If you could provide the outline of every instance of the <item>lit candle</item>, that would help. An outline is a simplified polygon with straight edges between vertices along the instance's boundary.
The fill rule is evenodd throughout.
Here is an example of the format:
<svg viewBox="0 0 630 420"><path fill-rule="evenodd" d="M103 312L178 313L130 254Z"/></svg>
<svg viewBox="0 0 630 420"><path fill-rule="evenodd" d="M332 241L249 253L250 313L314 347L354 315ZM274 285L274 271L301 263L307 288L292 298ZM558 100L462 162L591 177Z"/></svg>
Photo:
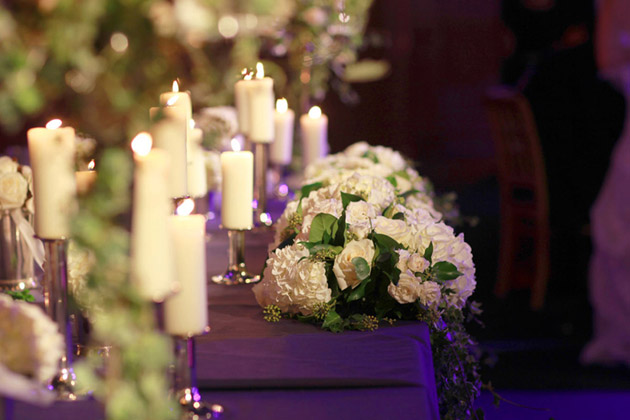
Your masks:
<svg viewBox="0 0 630 420"><path fill-rule="evenodd" d="M56 119L49 122L45 128L40 127L29 129L27 133L30 160L33 173L33 180L35 215L35 232L40 238L51 239L66 238L70 236L70 219L75 209L76 183L74 167L75 145L75 130L70 127L61 127L62 122Z"/></svg>
<svg viewBox="0 0 630 420"><path fill-rule="evenodd" d="M194 121L191 119L191 132L189 146L189 155L191 158L188 167L188 192L191 197L202 197L208 192L206 166L204 152L202 147L203 131L199 128L194 127Z"/></svg>
<svg viewBox="0 0 630 420"><path fill-rule="evenodd" d="M260 61L257 65L256 76L249 83L247 90L249 101L249 139L254 142L261 143L271 143L274 139L274 102L273 79L264 76L264 68Z"/></svg>
<svg viewBox="0 0 630 420"><path fill-rule="evenodd" d="M96 180L97 173L95 169L95 161L91 160L88 165L88 170L80 171L75 172L77 191L78 194L81 195L85 194L89 191Z"/></svg>
<svg viewBox="0 0 630 420"><path fill-rule="evenodd" d="M251 229L253 221L253 211L252 207L253 195L253 154L248 151L240 151L240 144L233 138L232 143L233 151L223 152L220 157L222 172L222 228L237 230Z"/></svg>
<svg viewBox="0 0 630 420"><path fill-rule="evenodd" d="M191 97L188 92L180 92L178 83L175 79L172 84L172 91L160 94L160 106L165 107L173 108L184 115L182 117L187 121L192 118L192 106Z"/></svg>
<svg viewBox="0 0 630 420"><path fill-rule="evenodd" d="M155 147L166 151L170 158L170 172L168 178L169 192L170 198L176 198L183 197L188 195L187 177L188 170L187 153L187 131L185 128L188 124L185 119L184 115L176 108L170 107L158 108L153 106L150 110L151 120L155 122L151 125L151 133ZM158 120L159 116L164 117Z"/></svg>
<svg viewBox="0 0 630 420"><path fill-rule="evenodd" d="M169 224L174 250L176 273L180 286L178 293L166 299L164 307L165 323L165 330L168 334L184 337L194 336L202 333L207 329L208 321L206 278L205 221L205 217L201 215L191 215L195 203L190 199L185 199L176 211L177 215L170 216Z"/></svg>
<svg viewBox="0 0 630 420"><path fill-rule="evenodd" d="M248 73L247 69L243 69L243 79L236 82L234 87L235 103L237 111L237 118L240 133L246 136L249 134L249 114L248 85L252 78L252 74Z"/></svg>
<svg viewBox="0 0 630 420"><path fill-rule="evenodd" d="M294 123L295 115L294 111L288 108L288 104L286 99L283 98L276 101L276 109L274 115L275 135L275 139L270 148L270 159L271 163L281 165L289 165L292 159L293 137Z"/></svg>
<svg viewBox="0 0 630 420"><path fill-rule="evenodd" d="M133 197L131 247L131 272L132 278L141 296L147 299L159 302L174 291L177 284L174 279L174 269L170 233L168 227L169 218L172 213L172 205L168 191L169 157L166 151L158 149L152 149L152 139L148 133L139 133L133 140L131 144L134 155L135 164Z"/></svg>
<svg viewBox="0 0 630 420"><path fill-rule="evenodd" d="M304 168L316 160L327 155L329 148L327 138L328 118L322 112L318 106L313 106L307 114L300 116L300 123L303 158Z"/></svg>

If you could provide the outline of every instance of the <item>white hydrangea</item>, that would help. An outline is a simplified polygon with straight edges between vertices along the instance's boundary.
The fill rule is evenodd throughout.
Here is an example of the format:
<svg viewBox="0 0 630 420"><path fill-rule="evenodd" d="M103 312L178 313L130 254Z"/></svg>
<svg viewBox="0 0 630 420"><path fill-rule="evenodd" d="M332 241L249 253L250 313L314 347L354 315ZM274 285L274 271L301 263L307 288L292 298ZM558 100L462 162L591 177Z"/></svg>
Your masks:
<svg viewBox="0 0 630 420"><path fill-rule="evenodd" d="M59 360L63 356L64 340L55 323L38 306L22 301L14 301L9 296L0 294L0 364L18 374L44 382L48 380L56 373Z"/></svg>
<svg viewBox="0 0 630 420"><path fill-rule="evenodd" d="M87 276L96 263L94 254L90 250L77 247L78 246L71 240L68 247L68 286L70 294L83 306L88 307L92 310L99 310L98 302L92 302L87 298L86 291L86 282Z"/></svg>
<svg viewBox="0 0 630 420"><path fill-rule="evenodd" d="M368 203L372 204L376 207L378 212L381 212L395 200L396 196L396 192L392 184L384 178L371 175L362 175L355 173L339 184L339 189L344 192L349 193L363 197Z"/></svg>
<svg viewBox="0 0 630 420"><path fill-rule="evenodd" d="M295 244L274 251L270 256L263 274L263 280L252 288L259 305L263 307L271 304L276 305L284 312L310 315L317 304L328 302L331 297L331 291L328 287L325 264L321 261L313 261L307 258L309 252L301 245Z"/></svg>

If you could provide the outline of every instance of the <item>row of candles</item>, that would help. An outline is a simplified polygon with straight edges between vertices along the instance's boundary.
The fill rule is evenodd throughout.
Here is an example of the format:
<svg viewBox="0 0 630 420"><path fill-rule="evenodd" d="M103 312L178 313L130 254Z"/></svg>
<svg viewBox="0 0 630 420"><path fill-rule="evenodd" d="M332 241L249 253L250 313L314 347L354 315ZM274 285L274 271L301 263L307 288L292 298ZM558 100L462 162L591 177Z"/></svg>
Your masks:
<svg viewBox="0 0 630 420"><path fill-rule="evenodd" d="M193 214L193 201L184 197L206 194L196 191L195 179L205 178L205 165L200 150L202 131L194 126L190 93L180 91L175 81L172 91L160 94L160 107L150 108L151 133L140 133L131 143L135 164L131 246L132 258L132 278L142 296L156 302L165 301L165 331L173 335L188 336L202 333L207 327L205 242L205 219L203 215ZM42 239L64 239L70 237L70 219L77 187L83 191L94 179L96 171L74 172L75 131L70 127L63 127L60 120L52 120L46 127L30 129L27 135L33 175L35 203L35 232ZM262 65L258 62L256 74L247 73L235 84L235 98L240 130L252 143L271 143L271 162L284 166L291 162L295 114L284 99L279 99L274 110L273 79L264 76ZM253 154L246 150L239 150L237 141L232 141L234 150L221 153L222 183L222 227L240 231L250 229L253 222ZM303 154L305 164L327 153L327 118L317 106L300 118ZM178 198L180 205L173 215L173 201Z"/></svg>

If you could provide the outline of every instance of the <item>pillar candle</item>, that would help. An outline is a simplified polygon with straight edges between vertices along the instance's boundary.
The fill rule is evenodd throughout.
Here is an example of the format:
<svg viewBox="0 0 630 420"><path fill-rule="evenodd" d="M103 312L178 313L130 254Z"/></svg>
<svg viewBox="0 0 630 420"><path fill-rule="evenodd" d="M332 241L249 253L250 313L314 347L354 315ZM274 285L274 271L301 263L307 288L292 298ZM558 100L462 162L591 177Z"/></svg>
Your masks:
<svg viewBox="0 0 630 420"><path fill-rule="evenodd" d="M39 127L28 130L27 135L30 160L33 173L33 180L35 215L35 232L39 237L47 239L58 239L70 237L70 219L76 207L76 183L74 167L75 147L75 130L70 127L61 127L61 120L51 120L45 128Z"/></svg>
<svg viewBox="0 0 630 420"><path fill-rule="evenodd" d="M91 188L95 181L96 181L97 171L93 170L88 170L84 171L79 171L75 172L76 184L77 188L77 192L79 195L83 195L87 193Z"/></svg>
<svg viewBox="0 0 630 420"><path fill-rule="evenodd" d="M251 80L247 86L247 90L249 101L249 139L254 142L261 143L271 143L274 139L274 102L273 79L264 76L264 69L262 63L257 63L257 68L256 77Z"/></svg>
<svg viewBox="0 0 630 420"><path fill-rule="evenodd" d="M247 73L247 69L243 70L244 79L236 82L234 88L234 92L235 106L237 110L237 117L239 132L247 136L249 133L249 110L248 87L251 80L251 74Z"/></svg>
<svg viewBox="0 0 630 420"><path fill-rule="evenodd" d="M170 159L166 151L158 149L151 149L151 137L146 133L140 133L132 143L135 164L132 214L131 249L131 276L140 293L144 298L158 302L162 300L176 289L175 272L174 268L170 233L168 227L169 218L172 213L172 204L168 189L168 182Z"/></svg>
<svg viewBox="0 0 630 420"><path fill-rule="evenodd" d="M155 147L166 151L170 158L170 167L168 179L170 198L176 198L183 197L188 195L187 177L188 171L186 129L187 123L183 114L178 110L171 107L160 108L152 107L150 111L151 120L155 121L161 114L162 118L152 124L151 131Z"/></svg>
<svg viewBox="0 0 630 420"><path fill-rule="evenodd" d="M327 155L329 148L327 139L328 117L322 113L320 108L316 106L310 109L308 114L300 116L300 124L303 158L304 168L316 160Z"/></svg>
<svg viewBox="0 0 630 420"><path fill-rule="evenodd" d="M165 321L165 330L168 334L184 337L198 335L204 332L208 324L206 277L205 222L205 217L201 215L170 215L169 226L174 248L176 275L180 285L178 293L166 299L164 307Z"/></svg>
<svg viewBox="0 0 630 420"><path fill-rule="evenodd" d="M274 142L270 145L270 160L272 164L287 165L292 161L293 135L295 114L293 110L289 109L286 99L282 98L276 102L276 109L274 114L275 136Z"/></svg>
<svg viewBox="0 0 630 420"><path fill-rule="evenodd" d="M208 191L205 157L204 152L202 147L203 133L200 128L193 128L191 131L189 149L191 158L188 167L188 191L191 197L200 197L205 196Z"/></svg>
<svg viewBox="0 0 630 420"><path fill-rule="evenodd" d="M192 106L191 97L188 92L180 92L179 87L177 81L173 81L172 90L171 92L165 92L160 95L160 105L163 107L175 108L179 112L183 113L186 121L189 121L192 117Z"/></svg>
<svg viewBox="0 0 630 420"><path fill-rule="evenodd" d="M253 154L248 151L238 151L237 142L233 141L233 147L236 151L231 151L223 152L220 157L222 173L222 226L227 229L242 230L251 228L253 221L253 211L252 207L253 195Z"/></svg>

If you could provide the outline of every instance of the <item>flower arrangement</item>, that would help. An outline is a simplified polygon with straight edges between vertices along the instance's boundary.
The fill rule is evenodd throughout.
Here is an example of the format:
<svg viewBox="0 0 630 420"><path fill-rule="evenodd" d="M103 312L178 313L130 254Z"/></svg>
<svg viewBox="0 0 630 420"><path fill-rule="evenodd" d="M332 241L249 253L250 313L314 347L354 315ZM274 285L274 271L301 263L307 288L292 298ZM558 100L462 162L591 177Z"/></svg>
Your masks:
<svg viewBox="0 0 630 420"><path fill-rule="evenodd" d="M455 202L456 197L453 193L440 196L436 195L432 184L428 178L419 175L412 165L402 154L395 150L384 146L372 146L365 142L359 142L350 146L342 152L328 156L309 165L305 170L305 184L321 182L325 185L338 183L355 173L376 175L387 179L394 187L398 195L404 198L405 205L409 208L422 208L432 213L435 218L443 219L452 225L459 223L460 216L458 208Z"/></svg>
<svg viewBox="0 0 630 420"><path fill-rule="evenodd" d="M47 395L42 384L53 376L57 370L58 360L62 357L64 346L64 340L57 327L39 307L22 301L14 300L9 296L0 294L0 394L19 399L25 399L34 403L52 402L54 394Z"/></svg>
<svg viewBox="0 0 630 420"><path fill-rule="evenodd" d="M30 214L34 213L33 200L32 177L32 171L30 167L25 165L21 165L9 156L0 156L0 210L7 210L22 209Z"/></svg>
<svg viewBox="0 0 630 420"><path fill-rule="evenodd" d="M390 149L360 145L352 146L344 153L324 159L307 169L308 184L303 186L296 200L289 202L277 224L276 233L260 282L252 290L268 322L288 317L315 324L326 330L337 332L348 330L373 330L383 323L393 323L399 320L420 320L426 322L430 329L441 417L445 419L481 418L473 408L473 402L482 387L477 359L471 354L472 339L464 328L465 319L474 317L480 313L478 305L468 301L476 286L472 250L461 235L444 222L442 213L433 208L427 184L397 153ZM396 175L403 173L410 176L401 178L409 183L397 183ZM414 194L417 200L408 200Z"/></svg>

